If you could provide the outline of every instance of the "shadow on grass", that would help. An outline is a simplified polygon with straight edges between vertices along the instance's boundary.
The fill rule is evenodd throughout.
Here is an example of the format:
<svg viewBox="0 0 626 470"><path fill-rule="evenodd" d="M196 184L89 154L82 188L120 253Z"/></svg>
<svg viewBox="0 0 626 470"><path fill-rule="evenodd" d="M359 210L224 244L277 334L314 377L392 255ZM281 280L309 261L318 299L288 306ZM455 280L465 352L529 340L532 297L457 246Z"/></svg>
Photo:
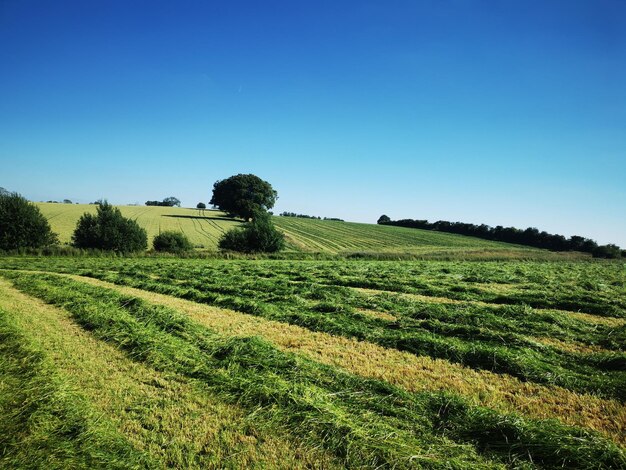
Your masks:
<svg viewBox="0 0 626 470"><path fill-rule="evenodd" d="M215 216L201 216L185 215L165 214L161 216L163 217L182 218L186 219L207 220L219 220L239 222L244 222L237 219L225 217Z"/></svg>

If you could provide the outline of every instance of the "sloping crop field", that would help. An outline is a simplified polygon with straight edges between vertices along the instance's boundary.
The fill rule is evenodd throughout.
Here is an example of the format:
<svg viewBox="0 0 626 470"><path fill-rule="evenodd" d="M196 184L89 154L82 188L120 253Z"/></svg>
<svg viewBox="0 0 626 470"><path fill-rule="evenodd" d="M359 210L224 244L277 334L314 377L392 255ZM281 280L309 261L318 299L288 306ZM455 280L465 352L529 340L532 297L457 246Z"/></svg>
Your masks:
<svg viewBox="0 0 626 470"><path fill-rule="evenodd" d="M545 251L451 234L381 225L281 217L273 217L275 224L286 235L287 251L334 254L374 254L382 256L395 254L477 257L495 257L530 258L558 256ZM171 230L183 232L196 248L212 251L217 250L217 242L223 233L242 223L227 217L224 213L213 210L204 210L170 207L118 206L124 216L137 221L147 231L150 246L153 238L162 231ZM51 225L53 231L59 234L61 243L69 243L79 218L85 212L95 213L96 205L36 203Z"/></svg>
<svg viewBox="0 0 626 470"><path fill-rule="evenodd" d="M218 240L224 232L239 225L240 222L226 217L224 213L212 210L204 210L170 207L146 206L118 206L123 216L134 220L147 231L150 246L152 239L162 231L170 230L183 232L197 248L216 249ZM57 233L62 243L70 243L72 234L81 215L86 212L96 214L96 205L90 204L79 204L37 203L42 213L48 220L53 231Z"/></svg>
<svg viewBox="0 0 626 470"><path fill-rule="evenodd" d="M0 257L0 468L25 468L421 468L626 468L626 273L623 263L575 262L435 262L341 261L121 259Z"/></svg>
<svg viewBox="0 0 626 470"><path fill-rule="evenodd" d="M274 222L286 235L288 241L294 246L305 251L316 251L337 253L348 252L377 252L405 250L412 253L420 250L427 251L445 248L449 250L482 249L511 249L511 245L488 241L475 238L437 232L379 225L336 221L285 217L275 217Z"/></svg>

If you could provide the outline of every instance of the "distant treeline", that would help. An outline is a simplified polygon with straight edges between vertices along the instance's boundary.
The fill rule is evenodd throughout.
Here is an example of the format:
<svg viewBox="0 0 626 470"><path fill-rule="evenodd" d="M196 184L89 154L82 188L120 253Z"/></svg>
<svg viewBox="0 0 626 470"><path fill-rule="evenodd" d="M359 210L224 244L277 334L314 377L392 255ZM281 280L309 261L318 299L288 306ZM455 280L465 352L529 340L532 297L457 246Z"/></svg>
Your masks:
<svg viewBox="0 0 626 470"><path fill-rule="evenodd" d="M168 197L160 201L155 200L153 201L146 201L145 205L148 206L162 206L171 207L176 206L180 207L181 202L180 201L180 200L175 197Z"/></svg>
<svg viewBox="0 0 626 470"><path fill-rule="evenodd" d="M299 214L291 212L283 212L278 215L285 217L289 217L302 218L309 219L324 220L339 221L343 222L344 220L339 218L327 217L322 218L318 216L314 216L303 214Z"/></svg>
<svg viewBox="0 0 626 470"><path fill-rule="evenodd" d="M72 201L68 199L65 199L61 202L64 204L73 204L73 202ZM61 203L60 201L52 200L48 200L47 203Z"/></svg>
<svg viewBox="0 0 626 470"><path fill-rule="evenodd" d="M577 251L591 253L594 257L605 258L613 258L626 257L626 250L622 250L615 244L599 245L594 240L580 236L572 236L568 238L562 235L552 234L530 227L522 230L517 228L500 226L492 227L484 224L478 225L469 223L442 221L431 223L426 220L404 219L394 221L384 214L378 220L378 224L438 231L476 237L483 239L517 244L558 251Z"/></svg>

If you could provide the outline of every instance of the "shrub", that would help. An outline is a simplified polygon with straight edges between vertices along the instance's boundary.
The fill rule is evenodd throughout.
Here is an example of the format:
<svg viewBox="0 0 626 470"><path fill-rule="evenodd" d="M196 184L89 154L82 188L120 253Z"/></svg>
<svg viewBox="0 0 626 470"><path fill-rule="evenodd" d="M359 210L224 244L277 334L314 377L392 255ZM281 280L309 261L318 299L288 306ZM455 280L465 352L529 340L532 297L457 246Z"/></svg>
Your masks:
<svg viewBox="0 0 626 470"><path fill-rule="evenodd" d="M191 250L193 247L189 240L182 232L165 231L154 237L153 246L155 251L178 253Z"/></svg>
<svg viewBox="0 0 626 470"><path fill-rule="evenodd" d="M592 252L592 256L595 258L602 258L615 259L621 257L621 252L619 247L613 244L609 244L607 245L597 246Z"/></svg>
<svg viewBox="0 0 626 470"><path fill-rule="evenodd" d="M238 228L230 230L223 235L219 242L219 248L225 250L229 250L247 253L260 252L277 252L284 248L284 235L275 228L268 215L258 215L254 220L245 224L243 228Z"/></svg>
<svg viewBox="0 0 626 470"><path fill-rule="evenodd" d="M144 250L147 248L147 232L133 220L123 217L119 209L105 201L98 203L96 215L86 213L81 216L72 237L74 246L81 248L92 248L115 251L125 253Z"/></svg>
<svg viewBox="0 0 626 470"><path fill-rule="evenodd" d="M17 193L3 192L0 196L0 250L10 250L22 248L39 248L58 243L57 235L53 233L47 220L41 213L39 208Z"/></svg>

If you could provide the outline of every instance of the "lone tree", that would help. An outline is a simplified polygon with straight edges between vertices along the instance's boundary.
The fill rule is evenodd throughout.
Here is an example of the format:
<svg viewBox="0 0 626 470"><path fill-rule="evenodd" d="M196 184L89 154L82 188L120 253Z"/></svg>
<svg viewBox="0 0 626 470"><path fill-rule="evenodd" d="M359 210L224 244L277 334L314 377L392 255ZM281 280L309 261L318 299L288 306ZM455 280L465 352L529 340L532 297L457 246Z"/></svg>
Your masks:
<svg viewBox="0 0 626 470"><path fill-rule="evenodd" d="M206 204L202 202L199 202L196 207L198 208L196 209L206 209Z"/></svg>
<svg viewBox="0 0 626 470"><path fill-rule="evenodd" d="M17 193L5 192L0 193L0 250L9 250L23 248L38 248L58 243L57 235L53 233L47 220L41 213L39 208Z"/></svg>
<svg viewBox="0 0 626 470"><path fill-rule="evenodd" d="M178 198L171 196L163 199L163 204L167 206L173 207L175 206L180 208L181 202Z"/></svg>
<svg viewBox="0 0 626 470"><path fill-rule="evenodd" d="M145 250L147 246L147 237L146 230L140 227L134 220L123 217L119 209L104 201L98 203L96 215L84 213L79 220L72 237L73 245L79 248L92 248L126 253Z"/></svg>
<svg viewBox="0 0 626 470"><path fill-rule="evenodd" d="M239 217L245 220L253 219L259 214L264 213L273 207L277 198L277 192L272 188L271 184L252 174L239 174L214 183L213 194L209 203L233 216Z"/></svg>

